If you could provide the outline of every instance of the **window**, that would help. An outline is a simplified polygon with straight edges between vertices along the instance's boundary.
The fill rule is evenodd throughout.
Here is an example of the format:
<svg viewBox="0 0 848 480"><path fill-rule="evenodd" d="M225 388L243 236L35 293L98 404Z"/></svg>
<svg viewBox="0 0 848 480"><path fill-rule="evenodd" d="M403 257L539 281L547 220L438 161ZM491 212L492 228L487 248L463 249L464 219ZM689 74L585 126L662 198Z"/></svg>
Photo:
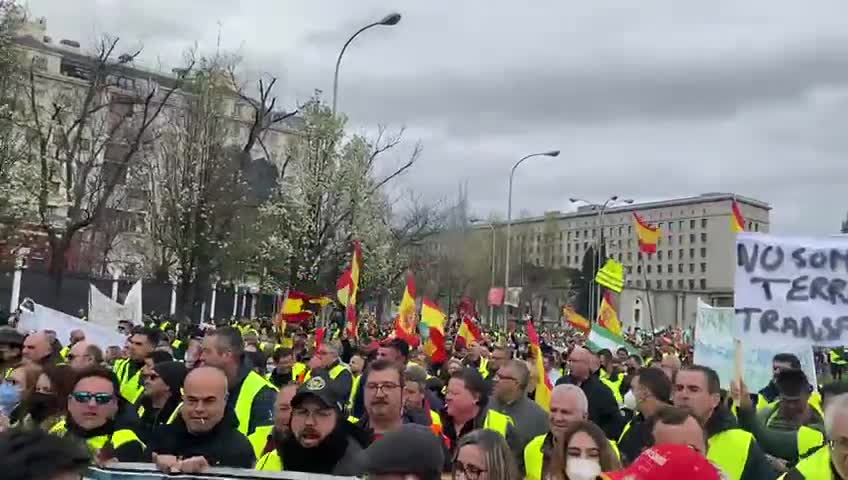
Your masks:
<svg viewBox="0 0 848 480"><path fill-rule="evenodd" d="M684 221L682 220L678 222L678 231L682 231L684 228Z"/></svg>
<svg viewBox="0 0 848 480"><path fill-rule="evenodd" d="M678 243L679 245L683 245L684 243L684 235L679 235L678 239Z"/></svg>
<svg viewBox="0 0 848 480"><path fill-rule="evenodd" d="M695 257L695 250L694 248L690 248L689 251L689 257L690 259L694 259Z"/></svg>
<svg viewBox="0 0 848 480"><path fill-rule="evenodd" d="M642 269L641 265L637 265L637 274L641 274L642 273Z"/></svg>
<svg viewBox="0 0 848 480"><path fill-rule="evenodd" d="M705 263L700 263L700 272L702 273L706 273L707 268L707 264Z"/></svg>
<svg viewBox="0 0 848 480"><path fill-rule="evenodd" d="M667 267L667 272L671 274L674 270L673 271L673 266L672 264L668 264Z"/></svg>
<svg viewBox="0 0 848 480"><path fill-rule="evenodd" d="M666 284L667 285L667 289L673 289L673 280L669 279Z"/></svg>
<svg viewBox="0 0 848 480"><path fill-rule="evenodd" d="M566 247L566 252L569 253L570 253L571 249L571 244L567 244Z"/></svg>
<svg viewBox="0 0 848 480"><path fill-rule="evenodd" d="M684 287L684 281L683 279L679 279L677 283L678 288L682 290Z"/></svg>
<svg viewBox="0 0 848 480"><path fill-rule="evenodd" d="M708 219L705 218L701 219L701 228L707 228L707 220Z"/></svg>
<svg viewBox="0 0 848 480"><path fill-rule="evenodd" d="M588 248L588 244L589 246L588 242L584 242L583 245L583 250L587 250Z"/></svg>
<svg viewBox="0 0 848 480"><path fill-rule="evenodd" d="M695 288L695 280L693 279L689 279L688 282L689 288L690 290L694 290Z"/></svg>
<svg viewBox="0 0 848 480"><path fill-rule="evenodd" d="M674 259L673 258L673 250L670 249L667 254L668 260Z"/></svg>
<svg viewBox="0 0 848 480"><path fill-rule="evenodd" d="M674 224L673 222L669 222L668 225L668 230L669 232L673 232L674 230Z"/></svg>
<svg viewBox="0 0 848 480"><path fill-rule="evenodd" d="M637 279L636 282L636 286L637 288L641 288L642 284L642 283L640 279Z"/></svg>
<svg viewBox="0 0 848 480"><path fill-rule="evenodd" d="M695 234L691 234L690 233L689 238L690 243L694 243L696 242L696 238Z"/></svg>
<svg viewBox="0 0 848 480"><path fill-rule="evenodd" d="M662 260L663 258L663 252L660 250L658 250L657 253L657 260Z"/></svg>
<svg viewBox="0 0 848 480"><path fill-rule="evenodd" d="M758 223L754 223L754 231L757 232L759 231L759 225Z"/></svg>
<svg viewBox="0 0 848 480"><path fill-rule="evenodd" d="M682 264L678 264L678 273L683 273L684 269L684 265L681 263Z"/></svg>
<svg viewBox="0 0 848 480"><path fill-rule="evenodd" d="M618 227L618 235L621 236L623 235L623 229L622 227Z"/></svg>
<svg viewBox="0 0 848 480"><path fill-rule="evenodd" d="M695 271L695 265L694 263L690 263L689 266L689 273L694 273Z"/></svg>
<svg viewBox="0 0 848 480"><path fill-rule="evenodd" d="M575 264L579 264L580 263L579 260L579 256L574 256L574 262Z"/></svg>
<svg viewBox="0 0 848 480"><path fill-rule="evenodd" d="M663 230L664 228L664 224L665 223L661 222L659 223L658 223L657 227L659 228L657 229Z"/></svg>
<svg viewBox="0 0 848 480"><path fill-rule="evenodd" d="M701 232L700 237L701 242L706 243L707 241L707 233L702 233Z"/></svg>
<svg viewBox="0 0 848 480"><path fill-rule="evenodd" d="M626 269L628 275L632 274L632 266L627 266Z"/></svg>
<svg viewBox="0 0 848 480"><path fill-rule="evenodd" d="M648 274L652 273L652 267L650 264L646 266L647 272Z"/></svg>
<svg viewBox="0 0 848 480"><path fill-rule="evenodd" d="M669 245L673 245L673 238L675 238L671 235L668 236L668 241Z"/></svg>
<svg viewBox="0 0 848 480"><path fill-rule="evenodd" d="M627 230L627 232L628 236L632 235L632 225L628 225Z"/></svg>
<svg viewBox="0 0 848 480"><path fill-rule="evenodd" d="M656 280L656 288L659 290L663 289L662 288L662 281L660 280Z"/></svg>
<svg viewBox="0 0 848 480"><path fill-rule="evenodd" d="M678 260L682 260L683 259L685 254L685 250L683 249L679 249L678 254Z"/></svg>
<svg viewBox="0 0 848 480"><path fill-rule="evenodd" d="M638 260L642 260L643 259L643 255L641 251L640 250L637 254L637 258Z"/></svg>
<svg viewBox="0 0 848 480"><path fill-rule="evenodd" d="M691 219L690 222L690 229L695 229L696 227L696 221L693 219Z"/></svg>
<svg viewBox="0 0 848 480"><path fill-rule="evenodd" d="M574 232L575 238L578 239L580 238L580 231L578 230Z"/></svg>
<svg viewBox="0 0 848 480"><path fill-rule="evenodd" d="M700 251L701 258L706 258L707 256L707 249L705 248L701 248Z"/></svg>
<svg viewBox="0 0 848 480"><path fill-rule="evenodd" d="M657 273L662 273L662 265L657 265Z"/></svg>
<svg viewBox="0 0 848 480"><path fill-rule="evenodd" d="M699 285L701 290L705 290L707 288L706 283L706 279L702 278L699 281Z"/></svg>
<svg viewBox="0 0 848 480"><path fill-rule="evenodd" d="M632 281L628 279L626 282L628 288L632 288Z"/></svg>
<svg viewBox="0 0 848 480"><path fill-rule="evenodd" d="M628 252L627 255L627 261L632 261L632 252Z"/></svg>

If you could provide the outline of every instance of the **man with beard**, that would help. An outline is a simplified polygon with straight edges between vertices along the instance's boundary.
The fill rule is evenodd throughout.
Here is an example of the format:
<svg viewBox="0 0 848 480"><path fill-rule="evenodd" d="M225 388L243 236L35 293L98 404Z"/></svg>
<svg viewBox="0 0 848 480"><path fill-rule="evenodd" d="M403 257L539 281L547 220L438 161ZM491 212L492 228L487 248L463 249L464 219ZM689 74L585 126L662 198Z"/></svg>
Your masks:
<svg viewBox="0 0 848 480"><path fill-rule="evenodd" d="M272 426L263 426L257 427L255 432L248 437L257 459L274 450L285 434L289 431L289 427L291 418L291 401L297 391L298 385L293 383L282 385L276 397L274 423Z"/></svg>
<svg viewBox="0 0 848 480"><path fill-rule="evenodd" d="M171 424L161 427L152 438L149 450L152 454L152 459L160 471L167 473L200 473L213 466L240 468L250 468L256 460L253 450L247 438L237 430L238 423L231 410L225 408L228 389L226 375L215 367L200 367L191 371L185 378L183 405L180 409L180 416Z"/></svg>
<svg viewBox="0 0 848 480"><path fill-rule="evenodd" d="M341 403L343 396L331 390L329 380L323 374L311 378L299 388L291 403L292 407L290 430L283 438L275 450L264 455L256 464L256 470L281 471L293 471L348 476L361 475L363 472L358 458L367 442L367 436L343 417Z"/></svg>
<svg viewBox="0 0 848 480"><path fill-rule="evenodd" d="M368 433L373 441L378 439L388 432L398 430L404 423L414 423L427 426L430 422L428 416L424 416L424 412L414 410L404 411L404 367L383 359L377 359L367 367L367 381L364 386L366 415L361 420L351 416L349 420Z"/></svg>

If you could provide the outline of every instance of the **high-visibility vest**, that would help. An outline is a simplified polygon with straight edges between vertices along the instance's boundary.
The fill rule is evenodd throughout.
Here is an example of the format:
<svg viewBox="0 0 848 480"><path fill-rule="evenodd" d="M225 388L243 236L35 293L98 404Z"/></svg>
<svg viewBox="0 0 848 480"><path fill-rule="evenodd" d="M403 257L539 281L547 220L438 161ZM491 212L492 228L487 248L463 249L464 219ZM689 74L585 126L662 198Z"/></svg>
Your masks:
<svg viewBox="0 0 848 480"><path fill-rule="evenodd" d="M63 347L60 351L60 356L63 358L61 359L67 360L67 357L70 351L71 347L70 345Z"/></svg>
<svg viewBox="0 0 848 480"><path fill-rule="evenodd" d="M528 443L524 450L525 476L525 480L542 480L544 458L543 449L544 442L549 434L543 434L536 437ZM620 454L616 441L609 440L610 445L620 460Z"/></svg>
<svg viewBox="0 0 848 480"><path fill-rule="evenodd" d="M814 480L833 480L831 461L831 453L829 448L825 446L816 451L807 457L799 461L793 469L778 478L778 480L799 480L803 479Z"/></svg>
<svg viewBox="0 0 848 480"><path fill-rule="evenodd" d="M276 471L283 471L283 463L282 459L278 453L276 449L262 456L256 463L255 470Z"/></svg>
<svg viewBox="0 0 848 480"><path fill-rule="evenodd" d="M115 450L122 446L131 442L137 442L143 451L146 447L145 444L140 440L136 433L129 429L119 429L110 434L105 434L85 439L87 446L93 455L105 446L110 443ZM62 419L48 431L52 435L63 437L67 434L66 420Z"/></svg>
<svg viewBox="0 0 848 480"><path fill-rule="evenodd" d="M488 365L488 359L483 357L480 358L480 363L478 369L481 375L484 379L488 378L488 377L490 373L487 367Z"/></svg>
<svg viewBox="0 0 848 480"><path fill-rule="evenodd" d="M300 362L296 362L292 367L291 378L292 383L301 383L300 377L302 377L305 372L307 367L304 363ZM273 374L273 372L265 376L266 380L270 382Z"/></svg>
<svg viewBox="0 0 848 480"><path fill-rule="evenodd" d="M164 331L170 327L171 323L168 321L161 323L159 328L160 328L161 331Z"/></svg>
<svg viewBox="0 0 848 480"><path fill-rule="evenodd" d="M358 375L354 375L353 378L352 385L348 400L347 406L348 410L353 410L354 403L356 398L356 394L361 380L362 375L360 374Z"/></svg>
<svg viewBox="0 0 848 480"><path fill-rule="evenodd" d="M823 433L813 428L803 425L802 424L797 433L797 448L799 457L802 457L808 454L814 449L824 445L825 441Z"/></svg>
<svg viewBox="0 0 848 480"><path fill-rule="evenodd" d="M174 409L164 424L172 424L175 420L179 414L180 410L182 406L182 401ZM140 419L144 414L145 410L144 406L138 406L137 414Z"/></svg>
<svg viewBox="0 0 848 480"><path fill-rule="evenodd" d="M620 375L618 381L614 382L606 378L600 378L600 380L605 386L609 388L619 406L623 406L623 398L620 392L620 387L622 380L623 376Z"/></svg>
<svg viewBox="0 0 848 480"><path fill-rule="evenodd" d="M848 362L842 358L842 356L834 350L830 350L829 355L830 360L831 364L840 365L844 365Z"/></svg>
<svg viewBox="0 0 848 480"><path fill-rule="evenodd" d="M130 378L129 374L131 363L130 359L119 359L115 364L113 369L120 384L120 394L124 399L133 404L137 402L144 390L141 380L141 375L142 369L140 368Z"/></svg>
<svg viewBox="0 0 848 480"><path fill-rule="evenodd" d="M181 348L183 344L182 340L176 339L171 343L171 347L176 350Z"/></svg>
<svg viewBox="0 0 848 480"><path fill-rule="evenodd" d="M509 416L493 410L488 410L483 423L483 428L495 431L501 434L505 439L507 432L508 426L514 424L513 419Z"/></svg>
<svg viewBox="0 0 848 480"><path fill-rule="evenodd" d="M258 459L263 456L265 448L268 442L268 438L272 435L274 425L269 425L265 426L258 426L253 433L247 437L253 448L255 456Z"/></svg>
<svg viewBox="0 0 848 480"><path fill-rule="evenodd" d="M345 371L349 371L349 367L345 364L339 363L329 371L329 375L330 379L335 380L341 373ZM311 374L312 374L311 370L306 371L302 380L297 383L304 383L311 378Z"/></svg>
<svg viewBox="0 0 848 480"><path fill-rule="evenodd" d="M251 412L254 399L259 392L265 387L268 387L277 390L277 388L256 372L251 370L245 378L240 387L236 401L234 410L238 421L238 429L242 434L247 435L250 423Z"/></svg>
<svg viewBox="0 0 848 480"><path fill-rule="evenodd" d="M632 420L629 420L623 429L619 437L618 442L619 443L623 442L623 440L626 434L631 428L632 424Z"/></svg>
<svg viewBox="0 0 848 480"><path fill-rule="evenodd" d="M753 435L742 429L735 428L726 430L712 436L708 440L708 449L707 458L715 464L718 465L727 476L728 480L741 480L747 460L751 443L754 441Z"/></svg>

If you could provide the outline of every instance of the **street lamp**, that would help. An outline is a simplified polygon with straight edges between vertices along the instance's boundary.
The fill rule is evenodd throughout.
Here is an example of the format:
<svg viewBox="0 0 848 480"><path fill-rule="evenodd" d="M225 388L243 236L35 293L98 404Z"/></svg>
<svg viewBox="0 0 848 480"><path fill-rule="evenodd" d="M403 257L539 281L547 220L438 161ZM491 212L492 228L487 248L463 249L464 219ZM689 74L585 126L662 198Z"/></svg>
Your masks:
<svg viewBox="0 0 848 480"><path fill-rule="evenodd" d="M496 265L495 261L496 253L496 236L494 223L491 222L487 224L483 223L483 220L478 218L471 218L469 221L473 224L480 224L491 229L491 272L490 291L495 287L495 269ZM493 305L489 301L489 324L494 326L494 314Z"/></svg>
<svg viewBox="0 0 848 480"><path fill-rule="evenodd" d="M511 235L511 219L512 201L513 179L515 171L524 161L530 158L542 156L555 157L559 156L560 150L554 150L546 152L530 154L517 161L512 167L509 178L508 201L508 211L506 227L505 279L504 286L504 312L503 327L505 332L507 328L507 316L508 308L506 304L506 296L509 290L510 251Z"/></svg>
<svg viewBox="0 0 848 480"><path fill-rule="evenodd" d="M597 205L580 198L569 198L570 202L574 203L579 202L583 202L592 205L595 210L598 210L599 219L598 224L599 231L597 248L594 254L593 264L595 274L599 270L601 261L601 250L605 247L603 218L606 210L609 206L619 201L617 195L613 195L606 200L599 209ZM590 284L589 297L589 312L590 319L594 319L597 314L596 309L600 299L600 287L595 281L594 277L589 279ZM629 204L633 203L633 199L626 199L619 202Z"/></svg>
<svg viewBox="0 0 848 480"><path fill-rule="evenodd" d="M357 31L348 39L339 53L335 67L333 87L333 94L332 111L335 116L337 109L338 81L340 64L343 56L349 44L361 33L373 27L380 26L393 26L399 23L401 19L401 14L395 12L387 15L379 21L369 24L361 28Z"/></svg>

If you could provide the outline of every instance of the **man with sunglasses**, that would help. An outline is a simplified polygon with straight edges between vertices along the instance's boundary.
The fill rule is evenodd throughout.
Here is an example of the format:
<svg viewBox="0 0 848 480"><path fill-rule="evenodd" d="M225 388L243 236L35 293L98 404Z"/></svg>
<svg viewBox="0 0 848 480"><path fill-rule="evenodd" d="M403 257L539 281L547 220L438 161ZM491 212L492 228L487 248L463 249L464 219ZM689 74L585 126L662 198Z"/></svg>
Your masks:
<svg viewBox="0 0 848 480"><path fill-rule="evenodd" d="M343 395L333 390L326 373L311 378L299 388L291 403L292 408L290 425L291 429L277 445L275 450L266 454L256 462L256 470L281 471L292 471L350 476L363 474L359 456L368 441L367 435L343 417L342 412Z"/></svg>
<svg viewBox="0 0 848 480"><path fill-rule="evenodd" d="M182 400L181 391L187 372L185 365L181 362L171 361L167 361L144 367L142 377L144 384L144 391L141 398L137 404L137 411L142 427L148 432L152 432L162 425L173 423L177 415L177 409Z"/></svg>
<svg viewBox="0 0 848 480"><path fill-rule="evenodd" d="M50 433L61 436L71 436L84 440L93 454L99 462L114 460L125 462L137 462L142 460L145 446L132 426L116 420L121 400L119 393L120 387L113 373L103 367L95 367L78 373L69 397L66 418L51 428Z"/></svg>
<svg viewBox="0 0 848 480"><path fill-rule="evenodd" d="M488 406L494 410L510 417L514 422L519 435L525 443L538 436L548 432L548 415L536 402L525 395L530 379L530 372L526 362L518 360L507 360L497 371L494 377L495 382L493 394Z"/></svg>

